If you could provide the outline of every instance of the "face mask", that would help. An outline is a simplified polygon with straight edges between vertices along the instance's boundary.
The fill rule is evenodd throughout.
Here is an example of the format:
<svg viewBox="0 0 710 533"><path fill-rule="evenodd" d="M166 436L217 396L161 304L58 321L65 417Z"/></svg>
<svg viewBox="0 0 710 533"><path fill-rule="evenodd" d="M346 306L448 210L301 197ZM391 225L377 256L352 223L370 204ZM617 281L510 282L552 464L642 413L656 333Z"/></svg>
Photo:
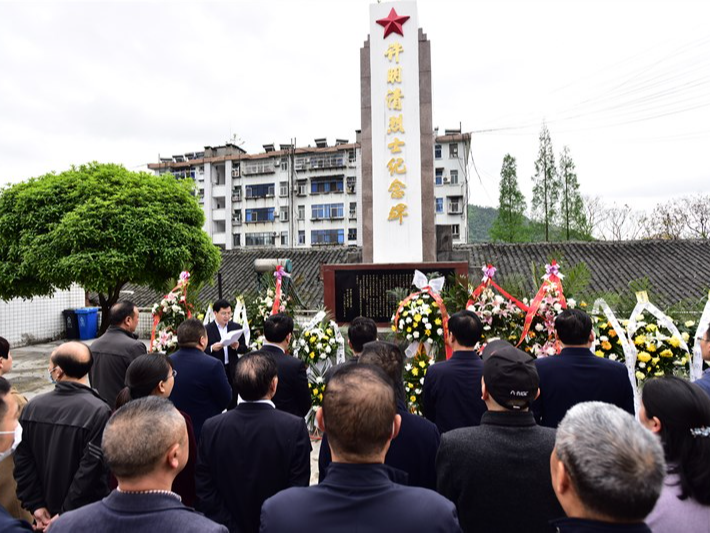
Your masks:
<svg viewBox="0 0 710 533"><path fill-rule="evenodd" d="M0 462L12 454L20 443L22 439L22 426L18 423L14 431L12 432L0 432L0 435L7 434L14 434L14 439L13 443L9 449L3 452L0 452Z"/></svg>
<svg viewBox="0 0 710 533"><path fill-rule="evenodd" d="M56 384L56 381L53 376L53 371L49 371L48 369L47 374L47 376L50 383L55 384Z"/></svg>

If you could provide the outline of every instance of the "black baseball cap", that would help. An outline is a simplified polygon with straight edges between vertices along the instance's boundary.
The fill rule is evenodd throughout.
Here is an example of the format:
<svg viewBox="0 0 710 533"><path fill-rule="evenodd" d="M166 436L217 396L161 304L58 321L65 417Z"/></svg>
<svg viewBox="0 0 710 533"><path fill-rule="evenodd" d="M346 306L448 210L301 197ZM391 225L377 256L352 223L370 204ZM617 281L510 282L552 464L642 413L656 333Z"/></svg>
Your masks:
<svg viewBox="0 0 710 533"><path fill-rule="evenodd" d="M539 377L532 357L504 340L496 340L487 344L482 353L483 365L483 375L486 387L489 393L497 403L508 409L515 410L521 410L528 407L536 397L539 386Z"/></svg>

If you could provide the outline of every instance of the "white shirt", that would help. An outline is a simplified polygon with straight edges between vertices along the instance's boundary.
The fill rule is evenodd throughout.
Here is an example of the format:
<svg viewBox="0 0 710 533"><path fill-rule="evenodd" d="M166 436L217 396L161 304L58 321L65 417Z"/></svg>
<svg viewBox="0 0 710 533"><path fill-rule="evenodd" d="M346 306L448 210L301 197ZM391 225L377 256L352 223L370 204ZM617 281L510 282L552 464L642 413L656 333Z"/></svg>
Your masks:
<svg viewBox="0 0 710 533"><path fill-rule="evenodd" d="M228 334L228 323L223 327L216 322L220 336L221 341L222 343ZM229 360L228 347L225 345L223 349L224 358L224 364L227 365L229 364Z"/></svg>
<svg viewBox="0 0 710 533"><path fill-rule="evenodd" d="M265 340L263 344L263 346L271 346L276 347L284 353L285 353L285 351L280 345L273 343L269 342Z"/></svg>
<svg viewBox="0 0 710 533"><path fill-rule="evenodd" d="M274 408L275 408L275 404L270 400L265 400L247 401L242 399L239 395L238 398L237 405L244 403L253 403L255 404L260 403L267 404Z"/></svg>

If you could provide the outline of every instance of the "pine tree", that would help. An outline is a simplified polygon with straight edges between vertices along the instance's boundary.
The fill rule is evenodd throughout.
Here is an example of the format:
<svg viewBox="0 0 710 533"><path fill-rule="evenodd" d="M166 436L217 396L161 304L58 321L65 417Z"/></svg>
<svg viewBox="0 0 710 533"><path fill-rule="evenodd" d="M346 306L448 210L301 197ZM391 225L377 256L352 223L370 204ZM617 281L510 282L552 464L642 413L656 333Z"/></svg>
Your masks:
<svg viewBox="0 0 710 533"><path fill-rule="evenodd" d="M532 179L534 184L531 206L533 218L545 227L545 240L550 241L550 231L552 224L556 221L559 199L559 183L552 144L547 126L543 123L539 138L540 143L538 157L535 163L535 174Z"/></svg>
<svg viewBox="0 0 710 533"><path fill-rule="evenodd" d="M581 233L585 233L585 228L587 227L583 201L579 189L579 185L575 169L575 165L570 155L569 148L565 146L560 156L559 167L559 176L561 197L560 206L560 224L565 232L566 240L570 240L571 233L576 233L579 238Z"/></svg>
<svg viewBox="0 0 710 533"><path fill-rule="evenodd" d="M493 223L490 233L490 239L507 242L519 242L524 240L524 215L526 207L525 197L519 188L517 178L516 159L509 154L506 154L503 161L499 191L499 204L497 216Z"/></svg>

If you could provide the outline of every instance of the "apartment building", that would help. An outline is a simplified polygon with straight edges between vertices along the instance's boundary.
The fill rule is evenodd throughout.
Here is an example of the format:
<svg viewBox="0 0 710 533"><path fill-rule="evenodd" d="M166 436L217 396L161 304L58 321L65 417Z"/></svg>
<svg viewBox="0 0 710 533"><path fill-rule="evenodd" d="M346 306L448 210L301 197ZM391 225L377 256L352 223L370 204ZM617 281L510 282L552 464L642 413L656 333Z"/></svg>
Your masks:
<svg viewBox="0 0 710 533"><path fill-rule="evenodd" d="M296 147L290 144L264 145L264 153L250 154L232 143L217 147L205 147L204 151L162 158L159 163L148 165L157 174L171 173L180 179L190 178L196 181L198 201L205 211L205 229L215 245L228 249L257 246L300 247L331 245L362 245L361 166L360 143L338 138L331 147L324 138L315 140L315 147ZM444 136L436 136L435 150L436 200L436 223L451 225L454 242L467 242L467 171L470 148L470 135L448 129Z"/></svg>

